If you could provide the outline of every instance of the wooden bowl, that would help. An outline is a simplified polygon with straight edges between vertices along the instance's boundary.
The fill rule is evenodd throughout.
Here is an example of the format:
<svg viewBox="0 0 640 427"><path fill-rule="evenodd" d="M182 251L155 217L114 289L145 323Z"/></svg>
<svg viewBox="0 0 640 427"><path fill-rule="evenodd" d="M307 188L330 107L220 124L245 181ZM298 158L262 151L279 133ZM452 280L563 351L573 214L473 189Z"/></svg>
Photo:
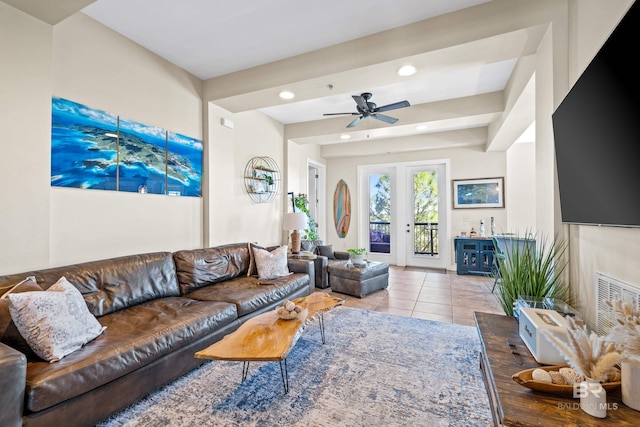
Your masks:
<svg viewBox="0 0 640 427"><path fill-rule="evenodd" d="M512 375L512 379L517 383L532 390L549 393L573 396L574 385L561 385L538 381L532 379L532 374L535 369L542 369L546 371L559 371L559 369L568 366L545 366L541 367L524 370ZM606 390L614 390L620 387L621 381L617 381L615 382L609 382L600 384Z"/></svg>

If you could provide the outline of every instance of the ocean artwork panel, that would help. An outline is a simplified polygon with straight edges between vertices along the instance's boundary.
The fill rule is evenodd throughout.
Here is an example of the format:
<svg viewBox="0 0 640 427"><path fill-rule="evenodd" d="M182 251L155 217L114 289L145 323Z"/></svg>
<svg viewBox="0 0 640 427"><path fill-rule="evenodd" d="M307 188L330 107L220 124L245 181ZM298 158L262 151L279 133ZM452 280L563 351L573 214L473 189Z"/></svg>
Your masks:
<svg viewBox="0 0 640 427"><path fill-rule="evenodd" d="M171 132L161 128L147 125L61 98L53 97L52 105L51 186L67 187L200 197L202 172L203 145L201 140Z"/></svg>
<svg viewBox="0 0 640 427"><path fill-rule="evenodd" d="M154 194L166 194L166 168L167 160L166 139L167 131L161 128L147 125L120 117L119 124L119 191L147 193Z"/></svg>
<svg viewBox="0 0 640 427"><path fill-rule="evenodd" d="M53 97L52 102L51 168L51 186L109 190L117 190L117 162L118 154L117 139L118 117L113 114L60 98Z"/></svg>
<svg viewBox="0 0 640 427"><path fill-rule="evenodd" d="M192 196L199 197L201 194L201 188L203 157L203 141L173 132L168 132L167 145L167 174L168 190L167 194L172 195Z"/></svg>

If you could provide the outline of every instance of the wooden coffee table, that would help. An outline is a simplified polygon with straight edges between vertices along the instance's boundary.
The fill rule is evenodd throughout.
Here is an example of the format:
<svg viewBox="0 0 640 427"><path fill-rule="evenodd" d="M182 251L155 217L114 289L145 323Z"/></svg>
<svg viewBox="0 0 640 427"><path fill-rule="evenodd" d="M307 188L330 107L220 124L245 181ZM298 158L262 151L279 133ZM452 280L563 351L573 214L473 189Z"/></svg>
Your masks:
<svg viewBox="0 0 640 427"><path fill-rule="evenodd" d="M319 320L322 343L325 344L325 338L323 312L345 303L343 299L333 297L325 292L315 292L311 295L293 300L296 304L301 306L306 312L306 317L287 320L280 319L274 310L258 315L246 321L235 331L227 335L223 339L204 349L195 353L195 358L214 360L243 361L242 382L247 378L249 362L256 361L262 362L269 361L279 361L285 394L289 389L286 357L302 334L305 327L317 316Z"/></svg>

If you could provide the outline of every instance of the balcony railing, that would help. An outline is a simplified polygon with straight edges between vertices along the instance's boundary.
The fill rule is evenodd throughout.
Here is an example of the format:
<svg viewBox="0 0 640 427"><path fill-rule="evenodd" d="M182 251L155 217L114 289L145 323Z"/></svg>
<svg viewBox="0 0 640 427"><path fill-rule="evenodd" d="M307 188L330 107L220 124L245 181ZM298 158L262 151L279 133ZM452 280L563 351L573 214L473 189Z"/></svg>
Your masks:
<svg viewBox="0 0 640 427"><path fill-rule="evenodd" d="M437 255L439 246L438 223L424 223L418 222L414 224L414 253L418 254ZM378 221L374 222L370 222L370 236L376 234L384 236L390 236L390 222L385 222ZM389 253L389 244L390 238L382 238L382 242L370 241L370 252L378 252ZM388 244L385 245L385 239Z"/></svg>

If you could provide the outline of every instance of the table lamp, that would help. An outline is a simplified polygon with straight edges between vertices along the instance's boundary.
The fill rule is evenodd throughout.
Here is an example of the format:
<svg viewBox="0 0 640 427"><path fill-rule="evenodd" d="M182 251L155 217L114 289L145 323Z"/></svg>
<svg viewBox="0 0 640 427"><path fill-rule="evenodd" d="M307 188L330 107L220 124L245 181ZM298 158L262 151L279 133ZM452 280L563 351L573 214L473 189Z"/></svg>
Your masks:
<svg viewBox="0 0 640 427"><path fill-rule="evenodd" d="M284 222L283 229L291 231L291 247L292 253L296 254L300 253L300 234L298 230L306 229L307 225L307 220L305 212L294 212L292 213L286 213L284 216Z"/></svg>

